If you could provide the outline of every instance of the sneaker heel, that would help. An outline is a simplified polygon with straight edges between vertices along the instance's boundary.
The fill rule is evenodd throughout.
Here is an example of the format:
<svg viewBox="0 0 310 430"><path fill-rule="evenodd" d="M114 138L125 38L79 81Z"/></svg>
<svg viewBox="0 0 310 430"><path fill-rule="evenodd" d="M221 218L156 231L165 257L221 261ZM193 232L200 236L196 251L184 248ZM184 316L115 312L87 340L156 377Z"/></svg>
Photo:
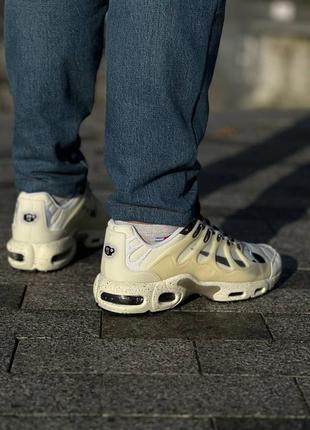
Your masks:
<svg viewBox="0 0 310 430"><path fill-rule="evenodd" d="M161 281L149 283L138 283L122 282L107 280L100 273L95 280L93 291L97 305L104 309L115 313L128 314L135 314L149 312L156 312L171 309L178 305L187 295L186 289L178 285L176 281Z"/></svg>
<svg viewBox="0 0 310 430"><path fill-rule="evenodd" d="M57 241L42 243L32 243L10 240L7 245L8 257L8 261L11 266L16 269L30 271L38 270L39 271L46 271L57 270L65 266L73 259L76 252L76 242L74 238L70 237L66 237Z"/></svg>

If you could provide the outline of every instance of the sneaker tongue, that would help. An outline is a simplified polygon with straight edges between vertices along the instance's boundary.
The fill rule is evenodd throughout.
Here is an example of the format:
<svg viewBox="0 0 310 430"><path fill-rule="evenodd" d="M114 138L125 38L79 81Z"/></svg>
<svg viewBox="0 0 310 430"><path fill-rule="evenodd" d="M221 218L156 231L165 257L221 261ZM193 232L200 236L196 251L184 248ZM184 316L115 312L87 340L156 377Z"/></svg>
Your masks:
<svg viewBox="0 0 310 430"><path fill-rule="evenodd" d="M53 196L55 195L52 196L54 200L55 200L58 205L62 206L66 204L70 199L70 198L63 197Z"/></svg>

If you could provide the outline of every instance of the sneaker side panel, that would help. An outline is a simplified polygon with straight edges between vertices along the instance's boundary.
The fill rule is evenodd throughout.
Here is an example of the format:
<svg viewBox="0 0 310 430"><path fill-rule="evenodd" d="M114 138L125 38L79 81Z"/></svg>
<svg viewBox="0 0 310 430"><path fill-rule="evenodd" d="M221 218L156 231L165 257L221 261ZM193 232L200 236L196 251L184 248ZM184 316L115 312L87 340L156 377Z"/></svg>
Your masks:
<svg viewBox="0 0 310 430"><path fill-rule="evenodd" d="M134 232L130 225L118 226L113 223L113 221L110 221L106 230L103 251L101 265L101 276L104 278L115 281L121 281L128 282L132 281L137 282L151 282L160 280L160 277L151 271L147 270L140 270L134 271L130 269L127 264L127 248L128 240L133 236Z"/></svg>

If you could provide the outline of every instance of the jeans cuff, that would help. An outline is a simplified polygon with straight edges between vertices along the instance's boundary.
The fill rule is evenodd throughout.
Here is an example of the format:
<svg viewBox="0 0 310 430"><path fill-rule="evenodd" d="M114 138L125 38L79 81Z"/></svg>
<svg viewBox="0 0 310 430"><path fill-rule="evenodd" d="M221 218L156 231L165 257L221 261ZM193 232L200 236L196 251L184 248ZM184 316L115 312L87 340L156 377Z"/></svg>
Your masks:
<svg viewBox="0 0 310 430"><path fill-rule="evenodd" d="M39 181L27 181L24 179L20 180L16 180L16 187L19 192L23 191L28 193L45 192L51 195L58 196L56 197L71 198L84 193L87 185L87 183L82 183L76 184L72 183L60 184L54 184L49 182Z"/></svg>
<svg viewBox="0 0 310 430"><path fill-rule="evenodd" d="M107 211L112 219L126 221L135 221L165 225L184 226L190 223L194 218L198 217L197 210L193 208L186 212L175 211L167 209L152 207L111 202L106 202Z"/></svg>

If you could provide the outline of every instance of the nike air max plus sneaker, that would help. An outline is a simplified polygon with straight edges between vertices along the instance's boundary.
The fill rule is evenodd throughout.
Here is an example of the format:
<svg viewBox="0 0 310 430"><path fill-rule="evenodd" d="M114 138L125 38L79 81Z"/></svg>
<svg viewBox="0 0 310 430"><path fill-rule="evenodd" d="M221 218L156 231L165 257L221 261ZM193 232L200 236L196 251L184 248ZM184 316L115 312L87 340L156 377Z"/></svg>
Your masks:
<svg viewBox="0 0 310 430"><path fill-rule="evenodd" d="M160 311L173 308L191 294L199 294L215 301L231 301L244 300L261 296L273 288L281 275L281 257L270 245L239 242L227 236L204 219L197 219L184 228L179 228L170 236L161 242L151 245L143 240L132 225L110 220L106 231L101 270L94 283L94 294L96 302L100 307L113 312L129 314Z"/></svg>
<svg viewBox="0 0 310 430"><path fill-rule="evenodd" d="M57 270L65 266L74 258L79 241L89 248L97 247L103 244L106 219L100 204L88 188L84 195L80 195L71 199L66 199L63 204L47 193L43 192L37 193L31 193L21 192L17 199L12 228L12 237L7 244L8 258L9 263L13 268L30 271L34 270L43 271Z"/></svg>

